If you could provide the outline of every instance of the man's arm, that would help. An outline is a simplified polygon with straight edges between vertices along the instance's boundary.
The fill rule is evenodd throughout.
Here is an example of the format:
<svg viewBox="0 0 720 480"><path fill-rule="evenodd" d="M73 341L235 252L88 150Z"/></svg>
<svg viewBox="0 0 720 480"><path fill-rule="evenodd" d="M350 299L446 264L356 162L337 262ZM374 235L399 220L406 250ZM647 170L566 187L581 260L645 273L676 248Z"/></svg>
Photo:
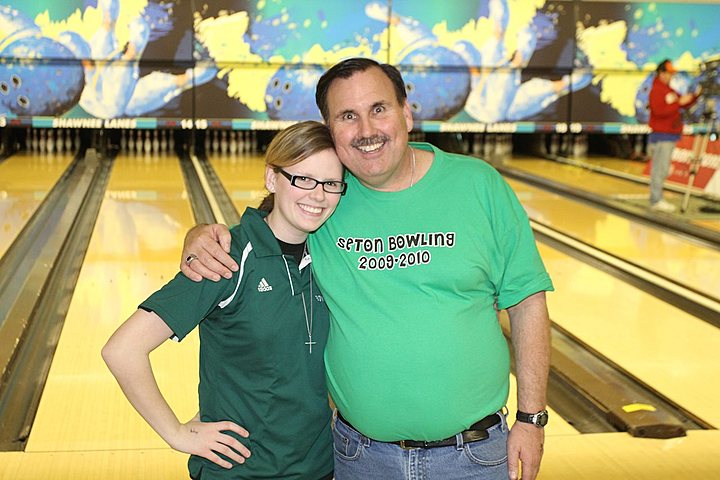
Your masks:
<svg viewBox="0 0 720 480"><path fill-rule="evenodd" d="M676 114L676 112L681 108L678 95L672 91L666 92L653 88L650 93L649 98L649 107L652 115L656 117L670 117Z"/></svg>
<svg viewBox="0 0 720 480"><path fill-rule="evenodd" d="M511 326L511 337L515 359L518 396L517 401L519 411L530 413L537 413L545 408L550 359L550 322L546 304L545 292L539 292L528 297L516 305L507 309ZM527 480L536 479L543 453L544 429L527 423L516 422L511 429L508 441L508 459L510 479L519 479L519 467L518 462L522 462L522 479Z"/></svg>
<svg viewBox="0 0 720 480"><path fill-rule="evenodd" d="M183 274L190 279L197 282L205 278L215 281L219 281L221 276L228 279L232 277L232 272L238 270L238 265L229 254L231 241L231 237L228 227L222 224L201 224L192 228L186 235L183 247L180 268Z"/></svg>
<svg viewBox="0 0 720 480"><path fill-rule="evenodd" d="M685 94L681 96L679 102L682 108L688 108L695 104L699 98L702 92L702 86L698 86L694 92Z"/></svg>

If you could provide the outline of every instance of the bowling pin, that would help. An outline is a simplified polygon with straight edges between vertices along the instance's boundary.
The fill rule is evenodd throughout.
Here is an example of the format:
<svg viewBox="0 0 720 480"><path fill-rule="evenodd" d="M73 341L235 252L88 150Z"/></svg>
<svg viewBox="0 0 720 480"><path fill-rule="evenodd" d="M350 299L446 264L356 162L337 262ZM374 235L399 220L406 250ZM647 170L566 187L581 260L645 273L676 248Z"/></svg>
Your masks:
<svg viewBox="0 0 720 480"><path fill-rule="evenodd" d="M242 154L246 151L246 145L245 136L246 132L243 130L238 132L238 151L241 155Z"/></svg>
<svg viewBox="0 0 720 480"><path fill-rule="evenodd" d="M238 132L234 130L230 132L230 135L229 150L232 155L236 154L238 150L238 145L237 138Z"/></svg>
<svg viewBox="0 0 720 480"><path fill-rule="evenodd" d="M46 133L45 151L49 152L50 153L54 152L55 148L54 130L47 130Z"/></svg>
<svg viewBox="0 0 720 480"><path fill-rule="evenodd" d="M484 157L488 157L491 156L494 150L494 138L493 134L486 134L485 137L483 152Z"/></svg>
<svg viewBox="0 0 720 480"><path fill-rule="evenodd" d="M221 152L222 154L226 154L228 150L228 145L227 130L222 130L221 133L221 137L220 144Z"/></svg>
<svg viewBox="0 0 720 480"><path fill-rule="evenodd" d="M59 152L61 152L62 151L64 147L64 143L62 135L63 131L60 129L56 130L54 130L55 140L55 150Z"/></svg>
<svg viewBox="0 0 720 480"><path fill-rule="evenodd" d="M148 130L144 130L144 152L146 153L150 153L152 149L152 145L150 137L150 133Z"/></svg>
<svg viewBox="0 0 720 480"><path fill-rule="evenodd" d="M65 133L65 150L67 151L71 151L73 146L72 145L71 130L66 128Z"/></svg>

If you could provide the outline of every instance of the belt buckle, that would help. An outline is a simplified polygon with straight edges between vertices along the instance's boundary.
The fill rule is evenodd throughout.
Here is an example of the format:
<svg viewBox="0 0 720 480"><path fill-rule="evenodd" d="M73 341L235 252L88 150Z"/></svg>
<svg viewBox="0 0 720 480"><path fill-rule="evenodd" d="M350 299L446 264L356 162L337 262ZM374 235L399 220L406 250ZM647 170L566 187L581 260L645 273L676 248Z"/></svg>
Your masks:
<svg viewBox="0 0 720 480"><path fill-rule="evenodd" d="M417 443L416 441L406 440L401 440L398 442L401 449L406 450L411 450L419 448L417 445L411 446L410 443Z"/></svg>
<svg viewBox="0 0 720 480"><path fill-rule="evenodd" d="M406 450L411 450L419 448L428 448L432 442L408 440L401 440L396 443L403 449Z"/></svg>

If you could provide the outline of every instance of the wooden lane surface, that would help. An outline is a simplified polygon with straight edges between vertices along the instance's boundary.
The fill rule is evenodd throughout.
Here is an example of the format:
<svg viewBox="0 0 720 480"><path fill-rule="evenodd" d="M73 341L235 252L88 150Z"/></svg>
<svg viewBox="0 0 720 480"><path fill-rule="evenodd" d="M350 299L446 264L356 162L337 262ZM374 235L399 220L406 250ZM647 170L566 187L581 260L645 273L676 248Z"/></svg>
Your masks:
<svg viewBox="0 0 720 480"><path fill-rule="evenodd" d="M213 154L207 158L216 172L239 214L241 217L247 206L256 207L268 193L265 189L264 182L264 176L265 170L264 157L257 155L238 155L229 154L225 155Z"/></svg>
<svg viewBox="0 0 720 480"><path fill-rule="evenodd" d="M503 161L505 165L525 171L534 175L560 182L586 191L613 198L623 195L638 198L649 198L649 186L647 185L585 169L580 167L542 159L532 158L516 157ZM645 165L640 162L599 157L594 157L580 160L593 166L601 167L647 179L642 174ZM720 214L713 218L695 219L688 219L688 223L716 231L720 231ZM683 200L683 193L666 190L665 194L666 198L677 206L681 205ZM682 215L678 213L676 218L683 219Z"/></svg>
<svg viewBox="0 0 720 480"><path fill-rule="evenodd" d="M170 157L135 157L121 156L116 161L75 291L27 446L26 452L83 452L109 450L168 448L165 444L145 423L128 403L101 359L100 350L109 336L135 309L138 303L172 277L178 271L179 257L183 237L193 220L177 159ZM161 388L181 419L189 419L197 410L197 336L192 336L180 344L168 342L151 356Z"/></svg>
<svg viewBox="0 0 720 480"><path fill-rule="evenodd" d="M581 340L655 389L716 427L720 427L720 412L717 408L717 399L720 394L720 383L707 380L720 377L720 357L716 353L720 340L720 329L705 322L601 271L540 243L540 252L557 290L547 295L551 319Z"/></svg>
<svg viewBox="0 0 720 480"><path fill-rule="evenodd" d="M539 248L558 292L548 295L551 318L592 347L678 403L720 428L720 415L714 405L720 389L707 379L720 377L720 356L714 353L716 345L720 344L720 330L613 277L542 244ZM618 216L514 180L508 180L530 217L589 244L702 292L717 297L720 283L720 252L703 247L681 237L634 222ZM568 181L568 175L577 175L572 184L579 186L589 182L596 193L610 194L622 187L636 188L631 184L623 185L611 177L596 175L589 181L584 170L542 160L548 176L554 178L555 168L566 173L561 181ZM538 167L542 162L529 161Z"/></svg>
<svg viewBox="0 0 720 480"><path fill-rule="evenodd" d="M633 221L624 217L564 197L509 178L508 182L519 197L530 218L651 271L670 278L698 291L717 298L720 294L720 251L707 248L683 237Z"/></svg>
<svg viewBox="0 0 720 480"><path fill-rule="evenodd" d="M30 154L22 152L14 155L0 163L0 257L2 257L27 222L32 216L73 159L73 155L63 154Z"/></svg>
<svg viewBox="0 0 720 480"><path fill-rule="evenodd" d="M716 455L720 448L720 431L692 431L685 437L663 440L634 438L624 433L600 434L590 434L578 436L558 436L546 437L544 459L538 480L656 480L720 479L720 456Z"/></svg>
<svg viewBox="0 0 720 480"><path fill-rule="evenodd" d="M637 439L624 433L553 436L546 437L544 458L538 480L685 480L694 478L713 480L719 478L720 458L716 453L720 447L720 431L692 431L685 437L665 440ZM6 453L0 454L0 480L95 480L99 478L106 480L174 480L188 478L181 454L168 450L126 450L121 451Z"/></svg>

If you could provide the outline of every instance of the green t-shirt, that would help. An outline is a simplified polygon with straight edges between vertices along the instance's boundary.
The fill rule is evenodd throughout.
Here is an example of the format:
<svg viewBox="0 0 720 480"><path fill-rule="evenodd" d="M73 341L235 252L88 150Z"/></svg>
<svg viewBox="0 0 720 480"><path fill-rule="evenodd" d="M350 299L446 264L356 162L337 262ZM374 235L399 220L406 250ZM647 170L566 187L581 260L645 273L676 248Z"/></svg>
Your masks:
<svg viewBox="0 0 720 480"><path fill-rule="evenodd" d="M180 274L140 306L156 312L181 340L199 324L200 348L200 373L199 396L201 419L209 422L230 420L246 428L250 433L249 439L240 439L252 453L245 463L226 470L200 457L190 456L190 472L195 478L202 470L202 478L223 479L319 479L333 470L329 407L324 375L323 350L327 339L328 313L324 299L313 279L311 292L311 267L303 261L300 268L292 256L283 256L277 241L263 219L264 213L249 208L243 216L240 224L232 229L231 254L240 267L230 280L193 282ZM306 303L308 316L312 315L312 340L316 342L310 354L303 297Z"/></svg>
<svg viewBox="0 0 720 480"><path fill-rule="evenodd" d="M492 167L476 159L442 152L428 144L413 144L414 148L434 151L434 162L425 176L412 187L398 192L381 192L366 188L348 174L348 192L329 221L310 238L314 270L331 311L330 334L326 351L326 368L329 390L342 415L365 435L384 442L402 439L435 440L451 436L506 405L509 388L509 351L497 319L496 306L502 309L515 305L532 294L553 288L539 256L527 216L508 185Z"/></svg>

